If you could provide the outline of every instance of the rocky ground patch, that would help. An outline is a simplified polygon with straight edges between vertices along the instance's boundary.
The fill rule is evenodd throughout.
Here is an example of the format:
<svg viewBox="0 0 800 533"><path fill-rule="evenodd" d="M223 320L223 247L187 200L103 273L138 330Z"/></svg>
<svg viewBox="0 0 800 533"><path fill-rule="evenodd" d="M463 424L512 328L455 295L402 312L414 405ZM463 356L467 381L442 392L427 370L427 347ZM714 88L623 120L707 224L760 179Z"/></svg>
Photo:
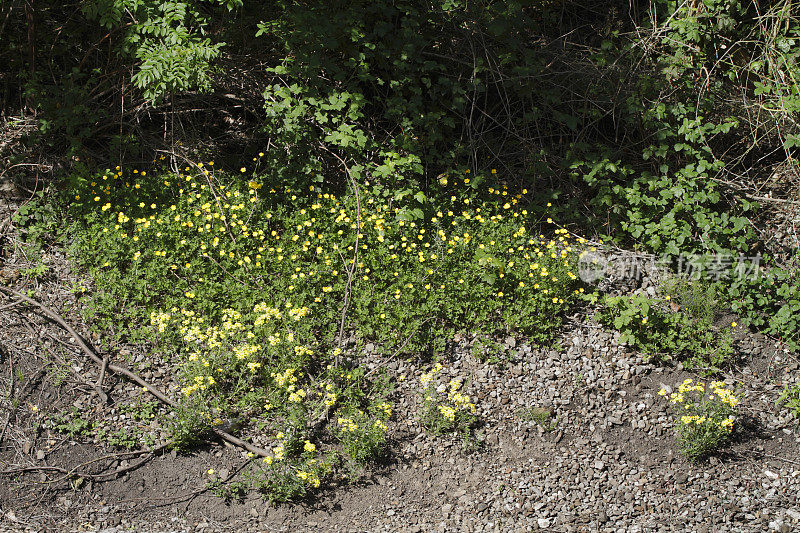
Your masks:
<svg viewBox="0 0 800 533"><path fill-rule="evenodd" d="M473 339L457 336L443 361L442 380L460 379L477 405L480 424L471 439L429 435L419 423L420 376L431 368L425 360L385 360L368 350L355 355L369 368L386 367L395 386L390 446L382 463L353 482L334 482L312 500L274 506L247 492L228 499L215 495L209 484L231 487L247 458L245 450L215 441L185 456L165 448L167 432L143 413L122 409L148 395L141 387L110 374L104 378L109 402L102 402L95 385L100 373L56 323L11 297L0 300L0 358L3 388L0 460L0 531L533 531L790 531L800 528L800 430L797 419L777 401L785 384L798 383L798 357L778 342L742 328L735 333L736 367L723 376L726 384L740 389L744 419L731 446L698 465L678 454L668 402L656 393L695 376L678 365L652 362L618 344L618 335L593 322L591 309L580 310L550 348L532 347L511 336L502 340L495 363L472 350ZM2 267L3 282L57 310L102 351L113 342L87 333L81 325L79 295L68 289L76 280L61 250L49 250L47 275L31 275L23 253L15 253ZM167 361L139 346L128 346L122 356L138 369L143 378L163 390L175 390ZM102 421L106 438L89 437L79 426L55 431L52 415L74 409L88 422ZM126 451L124 438L134 433L150 444L144 449ZM76 479L75 471L92 474Z"/></svg>

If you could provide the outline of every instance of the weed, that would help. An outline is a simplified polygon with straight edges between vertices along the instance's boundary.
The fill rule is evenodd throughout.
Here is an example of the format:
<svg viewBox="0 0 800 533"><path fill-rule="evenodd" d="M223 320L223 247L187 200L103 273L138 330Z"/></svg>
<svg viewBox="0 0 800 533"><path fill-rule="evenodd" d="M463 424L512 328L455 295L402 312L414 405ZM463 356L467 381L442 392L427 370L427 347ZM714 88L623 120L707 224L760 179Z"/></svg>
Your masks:
<svg viewBox="0 0 800 533"><path fill-rule="evenodd" d="M91 422L81 417L78 409L73 407L69 414L64 414L54 413L50 415L47 425L56 431L67 434L71 437L86 436L91 433L92 426Z"/></svg>
<svg viewBox="0 0 800 533"><path fill-rule="evenodd" d="M463 435L469 435L477 421L476 407L469 397L459 392L463 384L457 380L451 380L448 384L439 383L438 374L443 369L441 363L437 363L432 370L422 375L420 379L421 389L420 394L422 399L421 422L430 432L436 435L452 432L457 432Z"/></svg>
<svg viewBox="0 0 800 533"><path fill-rule="evenodd" d="M219 479L211 479L206 485L209 491L216 496L222 499L227 503L234 501L240 502L243 500L249 486L249 484L245 481L236 481L226 483Z"/></svg>
<svg viewBox="0 0 800 533"><path fill-rule="evenodd" d="M599 321L620 331L620 342L632 345L643 352L646 356L662 360L676 359L682 361L685 367L711 373L728 364L733 354L732 327L715 328L713 324L716 301L713 289L685 281L681 281L671 286L677 296L666 295L662 298L652 298L645 295L619 296L605 296L602 301L605 307L598 315Z"/></svg>
<svg viewBox="0 0 800 533"><path fill-rule="evenodd" d="M541 427L544 431L549 432L555 430L558 422L557 418L554 418L551 409L540 407L526 407L518 409L517 414L523 421L534 422Z"/></svg>
<svg viewBox="0 0 800 533"><path fill-rule="evenodd" d="M39 258L34 266L27 268L18 270L22 276L29 277L35 279L42 279L49 269L49 267L43 259Z"/></svg>
<svg viewBox="0 0 800 533"><path fill-rule="evenodd" d="M144 173L117 168L95 176L74 176L70 197L72 251L95 288L86 295L94 325L124 338L150 338L162 352L172 355L179 384L179 405L165 421L176 449L189 451L215 428L236 420L229 430L244 434L283 435L272 439L272 449L280 449L250 473L251 485L279 502L315 489L331 471L342 468L354 476L383 452L391 411L386 378L367 374L340 349L340 332L353 332L358 344L370 342L395 355L440 353L455 332L472 333L485 340L513 330L535 342L549 341L565 310L582 290L574 272L582 239L574 239L545 216L538 218L521 206L527 190L517 194L467 177L441 187L446 201L437 209L427 205L410 210L403 202L425 203L425 195L410 195L404 200L385 195L381 185L363 179L358 195L339 196L311 185L302 190L270 184L270 176L245 173L246 179L220 174L209 161L197 171L143 178ZM424 419L433 432L457 430L470 435L475 406L454 388L425 409ZM488 341L487 357L502 360L503 348ZM539 226L551 228L546 236Z"/></svg>
<svg viewBox="0 0 800 533"><path fill-rule="evenodd" d="M800 386L796 385L792 386L786 385L779 399L778 403L786 406L796 418L800 418Z"/></svg>
<svg viewBox="0 0 800 533"><path fill-rule="evenodd" d="M678 391L669 394L670 404L674 406L677 425L677 437L680 450L689 460L695 461L717 450L731 435L736 418L736 407L740 400L736 394L725 387L724 381L712 381L707 385L701 382L694 384L691 379L687 379L679 386ZM659 395L667 396L667 389L660 389Z"/></svg>

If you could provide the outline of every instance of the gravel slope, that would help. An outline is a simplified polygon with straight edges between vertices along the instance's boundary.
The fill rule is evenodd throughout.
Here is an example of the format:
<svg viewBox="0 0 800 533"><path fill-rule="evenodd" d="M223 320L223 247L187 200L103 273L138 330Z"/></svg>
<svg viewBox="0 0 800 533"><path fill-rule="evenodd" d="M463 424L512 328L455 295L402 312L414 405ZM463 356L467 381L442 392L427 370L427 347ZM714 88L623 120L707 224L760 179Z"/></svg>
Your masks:
<svg viewBox="0 0 800 533"><path fill-rule="evenodd" d="M245 462L240 449L214 443L186 456L166 452L116 480L100 483L42 483L49 478L35 470L17 477L0 476L0 531L425 531L800 531L800 425L777 401L785 383L800 383L798 356L762 335L737 329L735 347L739 354L736 370L724 376L728 384L737 384L745 397L740 407L745 419L730 448L707 461L693 466L677 453L667 402L656 394L662 386L674 386L693 375L678 367L649 363L616 342L615 334L605 330L582 313L564 331L553 349L530 348L511 337L505 340L507 364L489 364L475 359L468 339L458 339L444 361L443 379L465 380L465 391L476 399L482 424L472 450L466 450L458 437L429 437L417 423L419 378L431 365L408 361L381 361L369 352L357 355L368 365L386 365L396 386L389 452L386 461L354 484L329 487L314 501L272 507L253 494L230 504L204 491L209 467L225 478ZM94 442L74 442L41 429L29 405L68 410L72 406L96 410L98 415L124 424L123 415L99 404L88 384L97 379L97 370L75 353L67 363L67 378L57 387L50 372L41 372L47 352L68 341L55 325L29 313L6 308L0 312L0 390L7 391L12 368L25 374L26 384L16 390L19 406L0 446L0 471L8 466L69 468L114 451ZM52 275L43 281L24 280L16 271L27 266L21 256L7 257L0 272L3 282L34 291L46 303L61 310L81 305L67 288L77 280L60 251L53 249L48 257ZM164 361L147 353L150 366L143 375L166 391L175 386ZM138 388L117 380L110 394L119 403L143 394ZM11 408L6 393L0 395L0 423ZM112 468L134 462L120 456L110 463ZM536 412L548 419L546 429L532 418ZM131 363L146 359L132 347ZM65 312L72 324L81 324L77 314ZM156 439L165 437L159 427L152 427ZM102 348L104 339L92 338Z"/></svg>
<svg viewBox="0 0 800 533"><path fill-rule="evenodd" d="M442 375L468 381L467 392L477 399L482 420L477 451L465 451L459 438L427 436L415 419L419 374L428 369L403 361L388 364L396 378L398 407L392 429L394 439L388 463L355 485L334 488L323 494L318 502L273 508L255 497L228 505L208 494L170 506L169 499L201 485L202 470L209 465L228 473L243 461L239 450L216 446L189 457L166 455L116 481L77 490L51 493L52 503L13 522L5 508L1 528L8 531L47 529L121 531L432 531L790 531L800 528L800 433L797 422L775 404L783 382L797 379L798 358L758 335L740 332L737 344L745 357L740 372L725 379L742 387L746 429L724 453L696 466L677 454L666 402L656 394L662 385L674 385L690 375L678 367L664 369L615 344L614 335L591 323L579 324L562 336L562 349L538 350L506 340L514 359L506 366L477 362L463 340ZM526 414L530 406L550 409L556 427L548 432ZM192 473L170 485L175 470Z"/></svg>

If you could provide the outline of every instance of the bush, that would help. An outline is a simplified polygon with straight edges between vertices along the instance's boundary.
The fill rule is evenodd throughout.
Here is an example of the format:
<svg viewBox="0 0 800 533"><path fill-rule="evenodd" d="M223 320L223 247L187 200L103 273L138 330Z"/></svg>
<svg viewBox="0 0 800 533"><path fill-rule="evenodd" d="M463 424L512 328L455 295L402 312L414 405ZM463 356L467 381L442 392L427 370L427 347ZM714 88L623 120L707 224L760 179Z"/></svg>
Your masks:
<svg viewBox="0 0 800 533"><path fill-rule="evenodd" d="M422 388L420 394L422 402L420 418L422 425L435 435L457 432L468 438L477 420L476 407L469 397L460 393L462 383L457 380L452 380L446 385L440 384L438 376L443 367L441 363L437 363L432 370L422 375L420 381Z"/></svg>

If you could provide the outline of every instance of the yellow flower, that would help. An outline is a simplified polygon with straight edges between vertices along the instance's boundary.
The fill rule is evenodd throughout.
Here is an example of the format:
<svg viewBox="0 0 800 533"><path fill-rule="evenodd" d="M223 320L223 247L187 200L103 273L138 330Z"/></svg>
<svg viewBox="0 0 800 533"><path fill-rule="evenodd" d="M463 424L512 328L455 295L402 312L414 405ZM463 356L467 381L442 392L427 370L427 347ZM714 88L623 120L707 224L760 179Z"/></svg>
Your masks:
<svg viewBox="0 0 800 533"><path fill-rule="evenodd" d="M670 396L670 403L682 403L684 399L684 398L683 394L679 393L672 393Z"/></svg>
<svg viewBox="0 0 800 533"><path fill-rule="evenodd" d="M450 421L454 421L455 417L455 411L451 406L440 405L438 408L439 411L446 420Z"/></svg>

